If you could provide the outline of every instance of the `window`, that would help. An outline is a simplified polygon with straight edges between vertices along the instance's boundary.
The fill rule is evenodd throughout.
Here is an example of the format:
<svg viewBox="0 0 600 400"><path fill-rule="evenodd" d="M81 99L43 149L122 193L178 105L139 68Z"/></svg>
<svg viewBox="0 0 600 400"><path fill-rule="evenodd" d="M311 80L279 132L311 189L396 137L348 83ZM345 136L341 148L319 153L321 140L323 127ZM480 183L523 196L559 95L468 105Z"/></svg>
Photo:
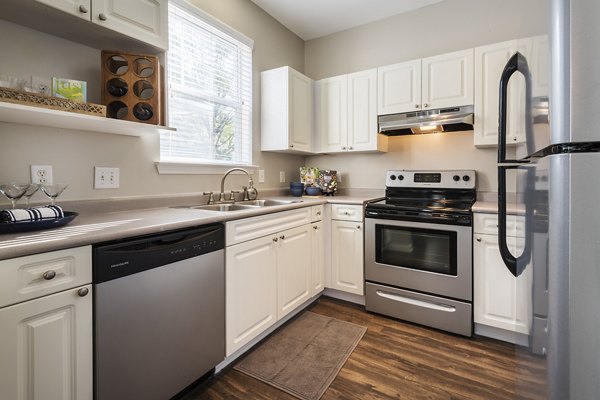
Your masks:
<svg viewBox="0 0 600 400"><path fill-rule="evenodd" d="M169 49L167 56L168 113L170 126L176 128L177 132L161 134L160 142L161 162L251 165L252 150L251 104L252 94L252 41L182 1L171 2L169 6Z"/></svg>

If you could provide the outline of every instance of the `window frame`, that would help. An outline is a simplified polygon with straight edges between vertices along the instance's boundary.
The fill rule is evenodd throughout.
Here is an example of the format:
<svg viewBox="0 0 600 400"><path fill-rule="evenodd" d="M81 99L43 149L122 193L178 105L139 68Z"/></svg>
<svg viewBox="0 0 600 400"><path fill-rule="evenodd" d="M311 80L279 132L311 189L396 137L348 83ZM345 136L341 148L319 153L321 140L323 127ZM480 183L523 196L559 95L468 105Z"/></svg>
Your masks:
<svg viewBox="0 0 600 400"><path fill-rule="evenodd" d="M257 166L252 164L253 156L253 105L252 103L248 114L249 136L249 160L248 164L233 161L205 160L164 158L160 152L160 143L159 146L159 161L155 163L157 169L160 174L221 174L231 168L236 167L242 167L252 173ZM225 34L245 45L249 47L251 53L250 64L250 76L249 99L253 104L253 95L254 55L253 53L254 41L218 19L210 15L196 6L191 4L184 0L169 0L169 5L173 5L182 9L207 24L214 30ZM167 70L164 75L166 90L165 99L169 99L168 74ZM165 108L167 111L167 122L169 117L168 108L168 103ZM168 55L164 54L165 66ZM224 104L228 101L223 102L221 98L219 102Z"/></svg>

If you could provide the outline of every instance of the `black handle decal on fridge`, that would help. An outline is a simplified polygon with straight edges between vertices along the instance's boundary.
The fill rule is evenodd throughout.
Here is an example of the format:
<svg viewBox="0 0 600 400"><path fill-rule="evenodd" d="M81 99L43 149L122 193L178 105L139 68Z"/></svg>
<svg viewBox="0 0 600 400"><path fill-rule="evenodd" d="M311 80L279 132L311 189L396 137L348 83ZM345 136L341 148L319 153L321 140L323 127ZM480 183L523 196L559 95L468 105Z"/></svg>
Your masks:
<svg viewBox="0 0 600 400"><path fill-rule="evenodd" d="M498 202L499 222L498 226L500 255L510 272L516 277L522 273L530 258L531 248L531 228L533 208L526 202L525 245L522 254L518 257L513 256L508 248L506 227L507 209L507 199L506 176L508 170L517 168L527 162L506 158L507 116L508 107L507 102L509 81L515 72L520 72L525 78L526 105L525 110L525 131L528 151L530 155L533 144L533 123L531 115L531 77L526 58L521 53L517 52L508 61L502 73L500 83L499 112L498 158ZM527 171L527 180L533 179L532 171Z"/></svg>

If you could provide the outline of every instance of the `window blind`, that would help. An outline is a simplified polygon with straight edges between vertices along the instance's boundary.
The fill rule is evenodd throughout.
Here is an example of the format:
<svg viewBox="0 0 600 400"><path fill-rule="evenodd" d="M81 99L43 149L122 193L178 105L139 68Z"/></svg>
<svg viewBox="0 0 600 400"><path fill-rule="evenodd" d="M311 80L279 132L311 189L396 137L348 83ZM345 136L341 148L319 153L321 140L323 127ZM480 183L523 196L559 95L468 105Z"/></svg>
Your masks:
<svg viewBox="0 0 600 400"><path fill-rule="evenodd" d="M161 161L172 162L240 164L251 165L252 139L251 116L252 112L252 48L184 7L169 3L169 50L167 54L168 113L169 125L176 128L176 132L162 134L160 141Z"/></svg>

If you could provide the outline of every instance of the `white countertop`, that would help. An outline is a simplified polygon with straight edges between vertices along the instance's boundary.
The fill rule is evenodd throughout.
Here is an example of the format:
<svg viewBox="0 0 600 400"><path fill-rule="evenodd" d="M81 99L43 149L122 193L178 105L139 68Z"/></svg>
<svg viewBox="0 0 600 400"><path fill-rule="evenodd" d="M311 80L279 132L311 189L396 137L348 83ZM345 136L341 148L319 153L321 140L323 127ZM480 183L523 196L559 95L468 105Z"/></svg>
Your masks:
<svg viewBox="0 0 600 400"><path fill-rule="evenodd" d="M63 227L39 231L8 234L0 234L0 260L33 254L139 236L186 228L213 223L221 222L327 203L362 204L378 197L371 193L353 194L328 197L311 197L269 196L270 199L301 200L301 202L236 211L222 212L164 206L142 209L133 209L117 211L96 210L92 207L87 206L80 210L80 215L69 224Z"/></svg>

